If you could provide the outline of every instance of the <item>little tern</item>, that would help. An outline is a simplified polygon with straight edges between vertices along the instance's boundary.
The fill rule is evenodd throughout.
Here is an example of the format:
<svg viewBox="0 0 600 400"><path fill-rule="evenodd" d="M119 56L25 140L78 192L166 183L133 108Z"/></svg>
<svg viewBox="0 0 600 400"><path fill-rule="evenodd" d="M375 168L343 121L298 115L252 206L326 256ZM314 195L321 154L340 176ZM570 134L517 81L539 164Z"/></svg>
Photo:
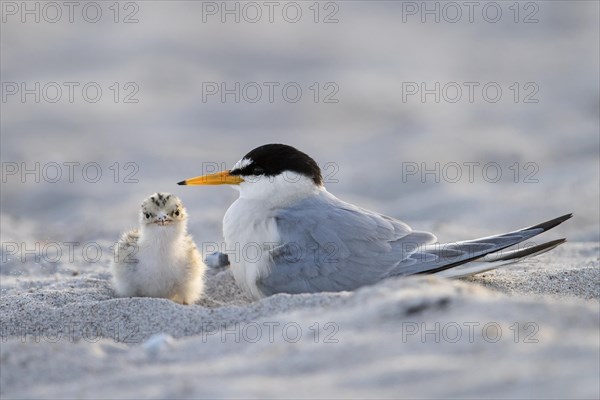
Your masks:
<svg viewBox="0 0 600 400"><path fill-rule="evenodd" d="M153 297L166 298L181 304L193 304L201 297L204 287L204 276L206 267L192 238L187 232L187 212L180 199L168 193L155 193L143 202L139 211L140 229L134 229L124 233L115 247L115 255L112 265L115 290L119 297Z"/></svg>
<svg viewBox="0 0 600 400"><path fill-rule="evenodd" d="M565 238L510 251L501 251L531 238L571 218L571 213L534 226L503 234L449 244L434 244L437 238L429 232L414 231L405 222L343 202L325 189L319 165L309 156L291 146L280 144L267 144L250 151L230 169L181 181L178 185L213 185L228 184L239 190L239 197L228 209L223 220L223 234L227 249L244 248L251 244L260 250L257 255L229 257L233 274L238 285L253 298L258 299L278 293L303 293L352 290L365 285L370 285L389 277L422 274L434 274L451 278L469 276L551 250L565 241Z"/></svg>

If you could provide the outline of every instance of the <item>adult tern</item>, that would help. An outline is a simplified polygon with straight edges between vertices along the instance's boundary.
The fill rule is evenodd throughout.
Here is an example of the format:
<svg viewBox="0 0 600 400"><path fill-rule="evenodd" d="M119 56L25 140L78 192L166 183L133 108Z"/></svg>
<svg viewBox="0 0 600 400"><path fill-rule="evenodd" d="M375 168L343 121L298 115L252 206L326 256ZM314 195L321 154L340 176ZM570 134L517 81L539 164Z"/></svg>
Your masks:
<svg viewBox="0 0 600 400"><path fill-rule="evenodd" d="M533 226L508 233L449 244L434 244L436 237L429 232L415 231L402 221L352 205L337 198L325 189L320 168L310 156L290 146L281 144L267 144L250 151L230 169L181 181L179 185L213 185L228 184L239 190L239 197L228 209L223 220L223 233L227 249L244 249L250 246L257 250L250 255L239 253L229 257L234 277L238 285L252 297L258 299L277 293L298 293L352 290L365 285L370 285L389 277L422 274L435 274L446 277L464 277L491 269L551 250L565 241L565 238L510 251L501 251L531 238L556 226L570 218L572 213Z"/></svg>

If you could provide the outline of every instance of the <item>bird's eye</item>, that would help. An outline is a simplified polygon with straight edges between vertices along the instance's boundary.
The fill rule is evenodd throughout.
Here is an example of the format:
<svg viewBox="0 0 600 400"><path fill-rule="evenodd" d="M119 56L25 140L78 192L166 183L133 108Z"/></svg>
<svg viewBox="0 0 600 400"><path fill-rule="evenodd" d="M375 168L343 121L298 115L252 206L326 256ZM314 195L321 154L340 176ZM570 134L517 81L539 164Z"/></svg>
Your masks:
<svg viewBox="0 0 600 400"><path fill-rule="evenodd" d="M264 170L262 167L257 166L255 167L254 167L252 171L253 175L260 175L264 174L265 171Z"/></svg>
<svg viewBox="0 0 600 400"><path fill-rule="evenodd" d="M150 218L150 214L148 213L146 213L145 216L148 220Z"/></svg>
<svg viewBox="0 0 600 400"><path fill-rule="evenodd" d="M178 209L176 212L175 210L175 215L178 216L180 215L180 211Z"/></svg>

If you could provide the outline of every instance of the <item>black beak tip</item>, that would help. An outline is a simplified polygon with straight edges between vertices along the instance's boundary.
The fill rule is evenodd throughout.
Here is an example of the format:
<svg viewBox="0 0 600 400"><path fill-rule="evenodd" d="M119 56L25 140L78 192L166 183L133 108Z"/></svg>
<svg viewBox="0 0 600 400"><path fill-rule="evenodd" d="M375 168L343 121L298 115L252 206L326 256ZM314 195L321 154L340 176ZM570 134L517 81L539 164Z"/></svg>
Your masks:
<svg viewBox="0 0 600 400"><path fill-rule="evenodd" d="M176 184L178 185L187 185L186 181L184 180L185 181L181 181Z"/></svg>

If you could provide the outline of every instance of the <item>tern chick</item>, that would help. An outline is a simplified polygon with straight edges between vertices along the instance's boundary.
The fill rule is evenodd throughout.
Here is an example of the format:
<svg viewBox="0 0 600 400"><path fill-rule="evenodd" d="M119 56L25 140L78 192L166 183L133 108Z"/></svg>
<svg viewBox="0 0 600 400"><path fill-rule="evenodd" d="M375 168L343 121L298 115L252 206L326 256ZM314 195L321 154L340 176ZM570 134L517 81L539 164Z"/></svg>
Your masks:
<svg viewBox="0 0 600 400"><path fill-rule="evenodd" d="M140 211L140 228L124 233L115 248L115 255L112 267L116 292L121 297L153 297L166 298L181 304L191 304L198 300L202 294L204 286L204 275L206 267L198 250L187 230L187 213L181 201L176 196L166 193L155 193L143 202Z"/></svg>

